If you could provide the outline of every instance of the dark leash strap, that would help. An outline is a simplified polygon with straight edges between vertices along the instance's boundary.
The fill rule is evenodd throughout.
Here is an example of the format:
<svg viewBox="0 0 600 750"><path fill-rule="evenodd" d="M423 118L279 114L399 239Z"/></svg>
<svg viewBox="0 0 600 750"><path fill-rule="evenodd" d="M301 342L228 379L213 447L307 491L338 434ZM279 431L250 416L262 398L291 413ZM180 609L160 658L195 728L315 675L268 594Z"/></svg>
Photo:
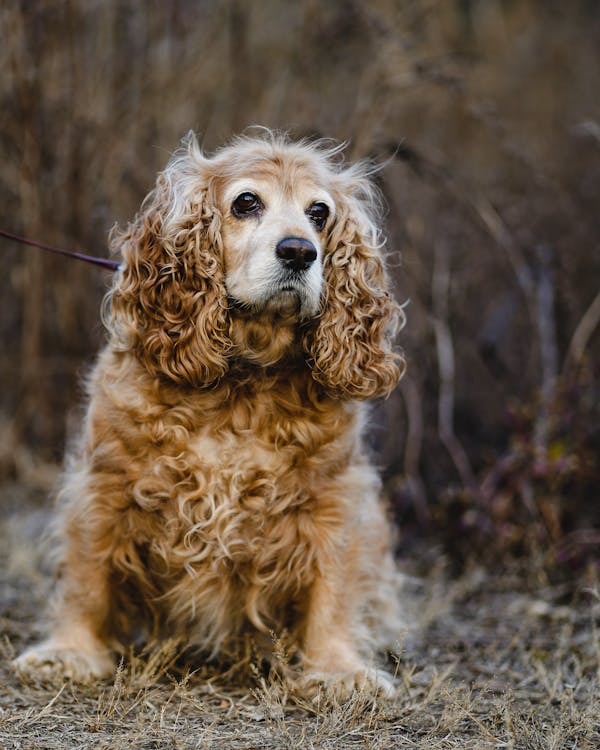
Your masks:
<svg viewBox="0 0 600 750"><path fill-rule="evenodd" d="M58 254L73 258L103 267L109 270L116 271L120 265L118 261L100 257L92 256L55 247L42 243L24 238L8 232L0 230L0 235L8 239L18 242L22 244L31 246Z"/></svg>

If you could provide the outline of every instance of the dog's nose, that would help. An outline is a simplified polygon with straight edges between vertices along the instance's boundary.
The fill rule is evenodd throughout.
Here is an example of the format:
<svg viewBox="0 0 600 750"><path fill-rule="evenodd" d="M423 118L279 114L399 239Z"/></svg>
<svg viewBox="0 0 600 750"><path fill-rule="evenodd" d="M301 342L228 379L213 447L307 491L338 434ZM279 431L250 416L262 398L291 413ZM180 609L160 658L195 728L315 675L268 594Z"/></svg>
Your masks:
<svg viewBox="0 0 600 750"><path fill-rule="evenodd" d="M308 269L317 257L317 251L314 245L310 241L303 238L295 237L286 237L279 242L276 247L276 255L283 263L287 267L295 271L302 271Z"/></svg>

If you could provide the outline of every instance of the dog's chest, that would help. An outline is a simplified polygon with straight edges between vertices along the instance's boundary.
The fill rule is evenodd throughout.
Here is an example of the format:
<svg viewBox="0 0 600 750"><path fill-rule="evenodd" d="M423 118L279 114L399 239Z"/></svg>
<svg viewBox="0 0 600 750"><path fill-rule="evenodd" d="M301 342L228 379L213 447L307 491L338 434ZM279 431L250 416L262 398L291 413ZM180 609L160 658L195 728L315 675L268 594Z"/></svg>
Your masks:
<svg viewBox="0 0 600 750"><path fill-rule="evenodd" d="M197 496L190 503L195 518L205 522L208 533L211 520L227 519L240 538L244 538L250 548L259 536L262 544L268 544L282 522L294 523L299 512L308 512L311 508L319 477L315 469L320 461L319 451L308 457L300 445L266 438L250 431L235 434L227 431L217 434L205 429L193 437L189 446L190 473L198 490Z"/></svg>
<svg viewBox="0 0 600 750"><path fill-rule="evenodd" d="M151 589L170 602L169 607L190 613L210 610L218 600L229 611L245 611L254 622L261 620L257 610L271 614L306 591L325 560L344 547L349 512L349 482L345 479L356 456L357 415L344 407L327 410L304 408L297 414L262 397L256 401L232 404L228 411L193 410L200 418L184 426L176 411L162 417L160 432L163 438L139 470L130 492L132 517L123 518L129 529L136 529L134 543L143 550L144 570Z"/></svg>
<svg viewBox="0 0 600 750"><path fill-rule="evenodd" d="M209 430L203 430L195 435L190 442L190 460L195 466L194 471L207 482L207 489L220 494L222 502L228 501L234 506L243 505L244 499L258 478L267 479L277 483L271 489L276 490L282 478L288 473L288 480L293 479L289 474L297 460L297 450L290 446L278 445L266 441L250 432L235 435L229 431L217 436Z"/></svg>
<svg viewBox="0 0 600 750"><path fill-rule="evenodd" d="M151 548L161 557L151 567L168 570L170 575L182 569L204 580L208 577L234 578L244 585L280 586L283 580L297 588L304 585L320 554L320 547L329 546L341 527L343 498L336 497L334 475L343 470L344 432L304 415L301 420L279 419L271 412L268 420L256 408L253 414L261 421L247 429L244 424L213 426L211 419L189 433L185 451L166 448L163 455L154 459L141 483L148 491L134 493L139 506L145 499L163 498L152 534ZM147 510L159 509L152 503Z"/></svg>

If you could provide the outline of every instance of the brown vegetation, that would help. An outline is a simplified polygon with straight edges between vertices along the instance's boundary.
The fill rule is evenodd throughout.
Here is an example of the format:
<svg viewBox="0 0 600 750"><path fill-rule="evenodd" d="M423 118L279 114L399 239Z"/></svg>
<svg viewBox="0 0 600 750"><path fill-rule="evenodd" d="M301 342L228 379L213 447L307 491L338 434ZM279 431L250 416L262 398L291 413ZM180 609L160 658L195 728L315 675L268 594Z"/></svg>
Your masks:
<svg viewBox="0 0 600 750"><path fill-rule="evenodd" d="M431 526L450 515L472 529L474 505L479 527L492 523L491 537L520 535L503 527L503 508L519 525L538 524L547 549L569 534L572 548L599 520L586 510L590 489L598 480L598 374L600 133L598 49L600 18L595 4L526 1L325 3L217 3L42 2L5 4L0 16L3 37L0 139L4 153L0 179L0 226L44 241L103 254L112 223L130 218L183 133L192 126L209 150L253 122L348 141L349 157L371 157L383 164L379 177L389 208L389 247L400 299L407 301L409 324L401 339L410 364L402 389L378 413L375 446L387 469L390 493L403 528ZM0 282L4 302L0 323L5 353L0 365L3 473L22 474L31 468L31 459L59 462L82 368L103 338L98 313L105 272L2 241L6 273ZM548 502L537 502L538 482L547 487ZM567 487L571 498L568 509L560 499Z"/></svg>
<svg viewBox="0 0 600 750"><path fill-rule="evenodd" d="M462 746L598 747L598 645L592 625L599 614L578 586L597 590L600 517L596 497L600 480L600 210L600 10L590 0L411 0L262 2L174 0L170 2L8 0L0 10L0 228L66 247L104 255L109 227L130 218L187 128L196 129L208 151L252 123L348 141L348 157L369 157L383 165L378 178L387 203L390 266L409 321L401 337L409 372L394 396L374 410L372 445L386 471L386 485L400 529L400 553L405 559L431 545L464 571L473 559L498 567L517 560L538 586L569 582L568 591L549 587L533 601L489 589L519 585L516 579L484 580L426 627L428 640L400 661L406 701L372 712L339 707L322 716L288 709L269 682L252 699L158 680L141 687L126 669L114 685L88 696L66 687L52 704L49 691L7 680L0 711L0 745L19 727L34 727L45 739L30 737L31 746L60 747L59 716L69 713L79 730L100 733L72 740L97 746L211 746L214 727L228 727L224 746L292 747L444 747ZM2 241L0 401L0 473L15 504L23 487L48 488L77 418L78 382L103 338L98 312L108 272ZM45 582L28 569L3 581L2 621L10 652L30 633L28 599L41 600ZM254 713L260 730L239 740L237 719ZM457 664L451 677L433 676L451 662ZM11 565L23 557L18 546L10 554ZM182 727L196 731L192 742Z"/></svg>
<svg viewBox="0 0 600 750"><path fill-rule="evenodd" d="M2 226L43 240L103 254L109 226L131 216L185 129L195 127L209 149L251 123L349 140L349 156L387 159L379 177L389 205L389 246L400 298L408 300L409 325L402 340L410 362L409 377L381 418L386 428L376 438L390 475L399 512L423 520L439 490L452 485L480 498L477 486L515 436L510 411L536 411L529 427L536 460L598 447L597 420L585 411L596 402L598 298L600 157L597 48L600 20L595 4L515 2L315 3L188 3L8 3L2 11L3 65L1 140L5 154L0 181ZM3 430L39 458L61 459L68 409L76 400L76 379L101 340L98 311L104 273L3 242L2 252L10 272L2 278L4 359L1 365ZM558 383L570 393L577 421L564 442ZM587 463L584 476L598 479L597 468ZM4 470L18 470L4 454Z"/></svg>

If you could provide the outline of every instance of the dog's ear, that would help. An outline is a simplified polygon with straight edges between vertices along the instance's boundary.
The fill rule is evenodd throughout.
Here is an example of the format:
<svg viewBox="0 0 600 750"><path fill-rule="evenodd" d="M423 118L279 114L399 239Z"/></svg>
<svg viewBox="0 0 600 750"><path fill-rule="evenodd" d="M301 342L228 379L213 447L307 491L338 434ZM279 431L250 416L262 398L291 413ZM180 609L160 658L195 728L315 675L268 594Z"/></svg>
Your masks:
<svg viewBox="0 0 600 750"><path fill-rule="evenodd" d="M337 215L326 245L323 262L325 288L320 317L305 335L304 344L314 379L336 397L369 398L388 395L398 382L404 367L403 356L393 350L393 339L403 319L403 311L390 294L381 248L381 242L376 215L377 192L366 175L358 167L347 169L338 176L342 184L336 192Z"/></svg>
<svg viewBox="0 0 600 750"><path fill-rule="evenodd" d="M123 265L107 298L105 320L116 349L132 351L151 374L161 376L179 384L206 386L226 373L231 345L220 231L221 218L215 207L208 159L203 156L194 137L190 135L157 179L156 186L143 203L140 213L124 231L112 233L112 246L123 254Z"/></svg>

